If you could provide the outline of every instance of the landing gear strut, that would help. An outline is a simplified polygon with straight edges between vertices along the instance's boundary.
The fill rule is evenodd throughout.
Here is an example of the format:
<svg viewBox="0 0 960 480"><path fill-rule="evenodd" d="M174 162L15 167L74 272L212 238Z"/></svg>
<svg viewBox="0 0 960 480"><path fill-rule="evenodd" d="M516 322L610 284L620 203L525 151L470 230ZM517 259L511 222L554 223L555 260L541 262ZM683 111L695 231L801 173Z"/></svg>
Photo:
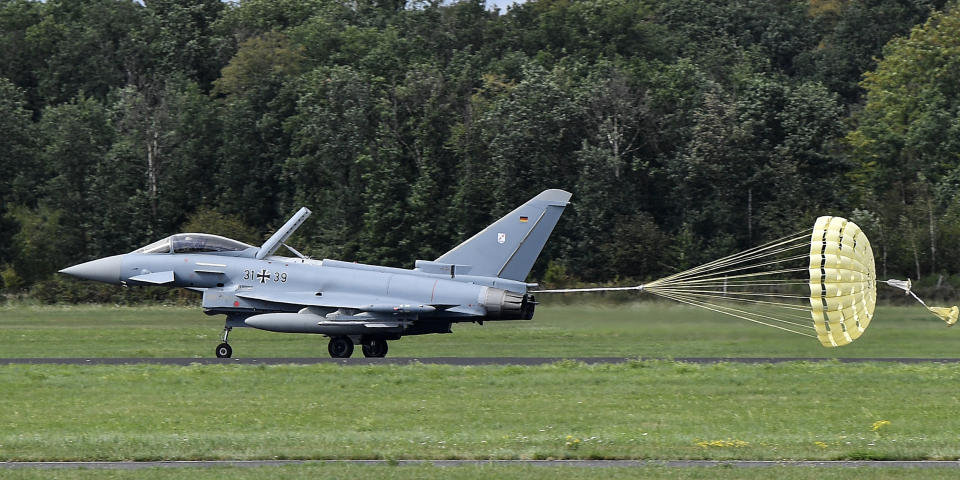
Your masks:
<svg viewBox="0 0 960 480"><path fill-rule="evenodd" d="M229 333L233 328L225 326L222 336L222 343L217 346L215 351L217 358L230 358L232 354L232 349L227 342Z"/></svg>
<svg viewBox="0 0 960 480"><path fill-rule="evenodd" d="M388 345L386 339L374 338L364 338L361 340L362 350L365 357L374 357L376 358L385 357L388 351Z"/></svg>
<svg viewBox="0 0 960 480"><path fill-rule="evenodd" d="M352 355L354 348L353 341L347 336L334 336L329 339L328 351L332 358L348 358Z"/></svg>

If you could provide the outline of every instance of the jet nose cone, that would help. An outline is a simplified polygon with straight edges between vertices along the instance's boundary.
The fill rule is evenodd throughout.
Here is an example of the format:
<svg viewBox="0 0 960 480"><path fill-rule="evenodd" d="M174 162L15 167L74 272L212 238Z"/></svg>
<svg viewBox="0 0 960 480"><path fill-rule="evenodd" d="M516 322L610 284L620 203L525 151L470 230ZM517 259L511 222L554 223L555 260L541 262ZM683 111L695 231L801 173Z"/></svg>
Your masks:
<svg viewBox="0 0 960 480"><path fill-rule="evenodd" d="M118 255L94 260L66 268L58 272L84 279L116 284L120 284L120 276L122 265L122 255Z"/></svg>

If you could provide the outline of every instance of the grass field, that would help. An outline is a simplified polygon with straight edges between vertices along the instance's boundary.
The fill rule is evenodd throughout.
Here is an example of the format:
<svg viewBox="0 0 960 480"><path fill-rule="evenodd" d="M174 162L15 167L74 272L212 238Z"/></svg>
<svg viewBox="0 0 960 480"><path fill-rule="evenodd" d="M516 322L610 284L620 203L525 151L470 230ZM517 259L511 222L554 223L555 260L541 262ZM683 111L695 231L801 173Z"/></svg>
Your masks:
<svg viewBox="0 0 960 480"><path fill-rule="evenodd" d="M0 368L3 404L0 414L0 449L5 460L324 459L472 459L621 458L644 459L959 459L960 401L956 394L960 371L954 365L842 364L836 363L757 365L726 364L702 365L655 361L638 361L625 364L589 366L570 361L539 367L500 366L468 367L429 365L341 367L337 365L281 366L196 365L187 367L148 365L106 366L11 365Z"/></svg>
<svg viewBox="0 0 960 480"><path fill-rule="evenodd" d="M816 339L788 333L704 310L671 303L648 302L616 306L544 304L538 308L535 320L454 325L454 334L406 337L390 343L390 357L479 356L531 356L578 357L587 356L670 357L714 356L719 357L920 357L943 358L960 356L960 329L950 329L920 307L881 307L866 333L856 343L840 348L823 348ZM223 316L206 316L197 308L169 307L116 307L82 306L46 307L0 306L0 357L212 357L222 329ZM230 339L236 357L299 357L326 356L326 338L316 335L282 334L245 328L232 331Z"/></svg>
<svg viewBox="0 0 960 480"><path fill-rule="evenodd" d="M614 458L645 459L960 459L959 369L953 364L815 363L694 365L669 361L637 361L616 365L586 365L570 361L535 367L412 365L351 366L131 365L122 366L0 365L0 460L315 459L409 459ZM391 356L620 356L633 357L736 356L815 357L957 357L960 330L948 329L918 308L882 308L862 339L841 349L825 349L815 340L680 306L651 303L620 306L544 306L535 321L460 325L453 334L405 338L391 344ZM211 357L222 323L195 310L178 308L20 307L0 308L0 357ZM260 469L219 468L188 471L191 478L525 478L635 478L638 470L486 466L471 467L306 465ZM649 467L641 470L649 478L954 478L956 469L749 469ZM241 329L230 335L237 356L326 356L324 337L280 334ZM186 471L151 469L132 472L0 470L1 478L182 478Z"/></svg>
<svg viewBox="0 0 960 480"><path fill-rule="evenodd" d="M840 468L818 469L807 467L786 467L739 469L719 467L681 469L658 467L593 469L589 468L561 467L466 466L462 467L410 466L325 465L318 465L259 468L215 468L191 470L179 469L151 469L134 471L74 470L70 471L30 470L0 471L2 478L12 480L40 480L61 479L84 480L178 480L184 478L203 480L228 478L232 480L276 479L299 480L329 479L370 480L402 480L437 479L450 480L473 479L516 479L529 480L596 479L621 480L642 478L650 479L703 480L795 480L806 479L829 480L883 480L898 479L951 480L956 478L956 469L878 468Z"/></svg>

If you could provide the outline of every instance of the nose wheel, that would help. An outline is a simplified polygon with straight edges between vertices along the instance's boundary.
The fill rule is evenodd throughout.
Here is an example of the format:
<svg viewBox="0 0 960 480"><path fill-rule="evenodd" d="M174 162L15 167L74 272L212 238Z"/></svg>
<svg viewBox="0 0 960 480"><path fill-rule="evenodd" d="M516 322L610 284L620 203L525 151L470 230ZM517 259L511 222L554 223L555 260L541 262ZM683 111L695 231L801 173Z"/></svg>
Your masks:
<svg viewBox="0 0 960 480"><path fill-rule="evenodd" d="M230 358L232 354L232 349L230 345L226 343L220 343L216 348L216 356L219 358Z"/></svg>
<svg viewBox="0 0 960 480"><path fill-rule="evenodd" d="M230 358L232 354L232 349L227 342L229 334L233 327L225 327L222 336L222 343L217 346L215 352L217 358Z"/></svg>

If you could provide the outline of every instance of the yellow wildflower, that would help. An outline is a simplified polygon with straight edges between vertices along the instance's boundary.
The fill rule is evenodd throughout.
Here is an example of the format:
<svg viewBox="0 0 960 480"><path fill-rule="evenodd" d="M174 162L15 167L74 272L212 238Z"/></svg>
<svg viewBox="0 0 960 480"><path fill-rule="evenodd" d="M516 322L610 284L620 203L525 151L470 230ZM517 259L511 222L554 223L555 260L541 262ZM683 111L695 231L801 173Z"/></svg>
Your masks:
<svg viewBox="0 0 960 480"><path fill-rule="evenodd" d="M704 441L696 442L696 445L705 448L716 447L721 448L726 447L739 448L744 447L749 445L749 442L744 441L740 440L722 440Z"/></svg>
<svg viewBox="0 0 960 480"><path fill-rule="evenodd" d="M883 428L888 425L890 425L891 422L887 420L879 420L881 421L877 421L872 424L872 431L877 432Z"/></svg>

